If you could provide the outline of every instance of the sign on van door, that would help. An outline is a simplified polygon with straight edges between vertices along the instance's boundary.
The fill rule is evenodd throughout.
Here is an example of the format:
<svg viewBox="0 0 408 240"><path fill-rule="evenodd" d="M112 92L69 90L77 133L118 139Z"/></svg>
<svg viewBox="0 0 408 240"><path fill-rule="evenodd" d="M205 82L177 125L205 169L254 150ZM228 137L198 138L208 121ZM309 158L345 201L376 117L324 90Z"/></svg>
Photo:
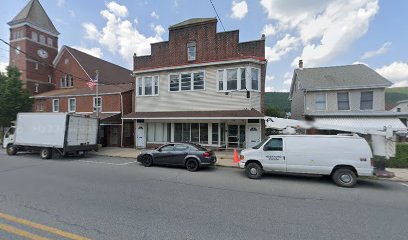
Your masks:
<svg viewBox="0 0 408 240"><path fill-rule="evenodd" d="M283 139L281 138L271 138L268 143L265 144L263 149L262 156L262 160L263 166L265 170L276 171L286 172L286 157L284 149Z"/></svg>

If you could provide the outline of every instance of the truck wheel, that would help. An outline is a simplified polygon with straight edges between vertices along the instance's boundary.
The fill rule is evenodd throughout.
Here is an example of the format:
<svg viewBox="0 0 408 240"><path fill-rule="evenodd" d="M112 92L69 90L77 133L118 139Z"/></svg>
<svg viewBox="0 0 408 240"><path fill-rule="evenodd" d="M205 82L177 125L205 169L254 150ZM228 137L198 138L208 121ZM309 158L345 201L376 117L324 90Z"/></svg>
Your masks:
<svg viewBox="0 0 408 240"><path fill-rule="evenodd" d="M42 159L50 159L52 156L52 149L48 148L45 148L41 149L40 155Z"/></svg>
<svg viewBox="0 0 408 240"><path fill-rule="evenodd" d="M13 156L11 155L16 155L17 151L17 148L15 146L11 145L8 146L6 151L8 155Z"/></svg>
<svg viewBox="0 0 408 240"><path fill-rule="evenodd" d="M248 164L245 169L245 172L248 178L253 179L260 179L262 176L263 170L261 166L257 163L253 163L255 162Z"/></svg>
<svg viewBox="0 0 408 240"><path fill-rule="evenodd" d="M351 170L346 168L342 168L335 170L335 171L332 175L332 179L337 185L342 187L351 188L355 186L357 182L357 177L355 173Z"/></svg>

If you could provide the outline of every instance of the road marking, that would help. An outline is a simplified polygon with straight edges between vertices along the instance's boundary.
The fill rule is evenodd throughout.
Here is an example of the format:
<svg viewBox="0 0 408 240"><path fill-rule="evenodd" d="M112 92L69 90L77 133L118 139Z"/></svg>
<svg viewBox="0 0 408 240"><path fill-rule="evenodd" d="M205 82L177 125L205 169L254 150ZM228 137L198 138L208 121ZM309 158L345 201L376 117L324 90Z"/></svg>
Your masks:
<svg viewBox="0 0 408 240"><path fill-rule="evenodd" d="M29 232L25 231L22 230L6 224L1 224L0 222L0 229L6 232L23 237L28 239L35 240L50 240L47 238L45 238Z"/></svg>
<svg viewBox="0 0 408 240"><path fill-rule="evenodd" d="M402 185L406 187L408 187L408 184L404 183L399 183Z"/></svg>
<svg viewBox="0 0 408 240"><path fill-rule="evenodd" d="M19 218L3 213L0 212L0 218L2 218L8 221L17 223L23 225L29 226L29 227L41 230L50 233L74 240L89 240L91 239L87 238L74 234L70 233L51 227L37 223L31 222L31 221Z"/></svg>
<svg viewBox="0 0 408 240"><path fill-rule="evenodd" d="M76 160L80 162L91 163L103 164L110 165L120 166L127 165L134 163L138 162L136 161L129 162L123 163L119 163L121 164L117 163L106 162L94 161L80 160Z"/></svg>

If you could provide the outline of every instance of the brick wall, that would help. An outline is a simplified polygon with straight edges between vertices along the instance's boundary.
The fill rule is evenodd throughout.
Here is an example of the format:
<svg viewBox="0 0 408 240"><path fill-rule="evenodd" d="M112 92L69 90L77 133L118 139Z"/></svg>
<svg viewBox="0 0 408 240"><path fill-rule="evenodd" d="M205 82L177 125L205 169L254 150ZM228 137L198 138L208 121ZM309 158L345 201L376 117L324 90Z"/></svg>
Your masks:
<svg viewBox="0 0 408 240"><path fill-rule="evenodd" d="M72 87L78 88L87 87L86 82L84 79L89 79L88 75L87 74L82 68L72 55L67 51L65 51L62 55L59 61L56 65L56 69L53 74L52 78L52 82L55 86L56 88L60 88L61 86L61 79L65 76L65 72L69 73L73 75L74 81L74 86Z"/></svg>
<svg viewBox="0 0 408 240"><path fill-rule="evenodd" d="M151 44L151 55L145 56L134 56L134 70L149 68L161 67L203 62L220 60L245 56L253 56L261 58L265 58L265 43L264 38L254 41L239 43L239 30L217 33L217 21L210 21L205 23L181 28L169 29L169 41ZM196 41L196 61L188 61L187 56L187 43L191 41Z"/></svg>

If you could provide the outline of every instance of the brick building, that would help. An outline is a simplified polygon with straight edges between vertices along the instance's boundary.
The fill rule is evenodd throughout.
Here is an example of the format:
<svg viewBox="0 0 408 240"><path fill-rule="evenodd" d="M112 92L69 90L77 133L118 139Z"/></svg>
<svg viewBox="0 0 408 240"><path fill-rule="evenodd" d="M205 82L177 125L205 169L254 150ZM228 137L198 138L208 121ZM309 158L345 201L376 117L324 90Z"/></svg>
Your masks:
<svg viewBox="0 0 408 240"><path fill-rule="evenodd" d="M35 100L33 111L38 112L71 112L80 114L97 115L100 119L101 125L100 129L101 143L106 146L133 146L133 123L128 123L122 127L122 116L132 111L132 102L133 82L132 71L64 45L58 52L58 37L59 33L38 0L31 0L15 18L9 22L10 28L10 66L16 66L22 73L21 79L24 88L32 93ZM97 75L95 71L99 72L99 94L96 98L96 88L90 89L86 84Z"/></svg>
<svg viewBox="0 0 408 240"><path fill-rule="evenodd" d="M261 140L263 132L265 72L267 62L265 58L265 40L264 36L258 40L246 42L239 42L239 30L224 32L217 32L217 20L213 18L195 18L174 25L169 28L169 40L151 44L151 55L145 56L134 56L134 74L136 79L135 100L134 111L122 118L126 122L135 122L136 147L150 147L169 142L193 142L216 148L244 148L254 146Z"/></svg>

